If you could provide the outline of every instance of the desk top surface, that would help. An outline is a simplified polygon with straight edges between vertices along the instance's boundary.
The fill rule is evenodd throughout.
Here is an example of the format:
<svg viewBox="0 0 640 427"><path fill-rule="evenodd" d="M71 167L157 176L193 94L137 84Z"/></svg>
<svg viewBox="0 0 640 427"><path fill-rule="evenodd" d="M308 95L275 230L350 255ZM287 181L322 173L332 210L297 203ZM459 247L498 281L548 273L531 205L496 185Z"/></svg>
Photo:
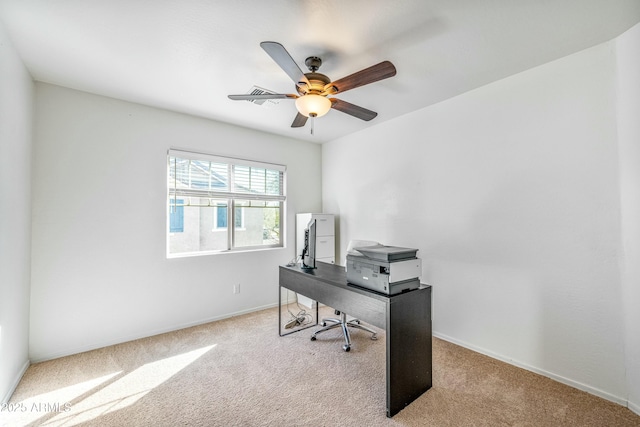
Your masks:
<svg viewBox="0 0 640 427"><path fill-rule="evenodd" d="M280 266L281 269L289 270L300 274L312 276L317 280L324 282L331 285L347 289L354 292L364 294L371 297L385 301L397 297L410 294L410 292L394 295L387 295L363 288L347 283L346 270L343 266L321 262L316 262L316 269L302 269L299 264L292 266ZM421 284L419 290L431 287L430 285Z"/></svg>

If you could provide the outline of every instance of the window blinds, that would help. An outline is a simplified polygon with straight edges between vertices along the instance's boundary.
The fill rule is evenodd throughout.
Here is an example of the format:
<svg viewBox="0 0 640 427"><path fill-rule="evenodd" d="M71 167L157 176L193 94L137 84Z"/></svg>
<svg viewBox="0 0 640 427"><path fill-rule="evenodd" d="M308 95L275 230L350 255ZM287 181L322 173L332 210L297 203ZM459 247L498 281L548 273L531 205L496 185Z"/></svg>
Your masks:
<svg viewBox="0 0 640 427"><path fill-rule="evenodd" d="M215 156L171 149L168 153L168 189L170 198L175 200L179 197L193 197L209 199L232 199L270 201L276 201L280 202L286 200L285 189L285 166L246 160Z"/></svg>

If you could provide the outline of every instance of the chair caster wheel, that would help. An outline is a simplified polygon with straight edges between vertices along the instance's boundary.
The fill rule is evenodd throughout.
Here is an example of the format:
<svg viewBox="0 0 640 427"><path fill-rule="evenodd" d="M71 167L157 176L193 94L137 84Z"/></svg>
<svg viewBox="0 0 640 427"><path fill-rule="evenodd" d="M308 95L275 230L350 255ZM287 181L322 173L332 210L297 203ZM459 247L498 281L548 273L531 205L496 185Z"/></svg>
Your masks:
<svg viewBox="0 0 640 427"><path fill-rule="evenodd" d="M316 339L316 337L315 336L311 336L310 340L313 341L317 340Z"/></svg>
<svg viewBox="0 0 640 427"><path fill-rule="evenodd" d="M322 327L326 327L327 326L326 322L322 322L320 323Z"/></svg>
<svg viewBox="0 0 640 427"><path fill-rule="evenodd" d="M343 349L345 352L349 352L350 350L350 346L346 345L343 345Z"/></svg>
<svg viewBox="0 0 640 427"><path fill-rule="evenodd" d="M361 323L360 320L356 319L354 319L353 322L354 323L359 325Z"/></svg>
<svg viewBox="0 0 640 427"><path fill-rule="evenodd" d="M376 334L374 334L371 336L371 340L376 340L378 339Z"/></svg>

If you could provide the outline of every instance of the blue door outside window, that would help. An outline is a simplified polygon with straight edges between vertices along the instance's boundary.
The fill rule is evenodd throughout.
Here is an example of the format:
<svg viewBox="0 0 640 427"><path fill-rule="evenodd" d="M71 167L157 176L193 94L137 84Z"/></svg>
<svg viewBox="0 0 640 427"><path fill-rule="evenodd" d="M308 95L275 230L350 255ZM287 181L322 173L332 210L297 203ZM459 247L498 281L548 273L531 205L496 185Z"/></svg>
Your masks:
<svg viewBox="0 0 640 427"><path fill-rule="evenodd" d="M216 216L217 220L216 227L219 228L227 228L227 206L225 205L218 205L217 207L217 211Z"/></svg>
<svg viewBox="0 0 640 427"><path fill-rule="evenodd" d="M184 231L184 212L183 199L178 199L174 202L170 203L170 225L169 225L171 233L178 233Z"/></svg>

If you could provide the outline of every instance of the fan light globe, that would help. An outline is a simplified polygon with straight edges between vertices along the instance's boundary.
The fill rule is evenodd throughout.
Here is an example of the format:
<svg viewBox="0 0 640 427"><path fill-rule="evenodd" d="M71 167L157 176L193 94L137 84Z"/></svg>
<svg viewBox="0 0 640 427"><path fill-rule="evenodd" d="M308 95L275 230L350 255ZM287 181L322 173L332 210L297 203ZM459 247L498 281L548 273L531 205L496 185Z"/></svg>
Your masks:
<svg viewBox="0 0 640 427"><path fill-rule="evenodd" d="M299 113L307 117L320 117L326 114L330 109L332 104L330 100L324 96L313 94L307 94L296 99L295 104Z"/></svg>

